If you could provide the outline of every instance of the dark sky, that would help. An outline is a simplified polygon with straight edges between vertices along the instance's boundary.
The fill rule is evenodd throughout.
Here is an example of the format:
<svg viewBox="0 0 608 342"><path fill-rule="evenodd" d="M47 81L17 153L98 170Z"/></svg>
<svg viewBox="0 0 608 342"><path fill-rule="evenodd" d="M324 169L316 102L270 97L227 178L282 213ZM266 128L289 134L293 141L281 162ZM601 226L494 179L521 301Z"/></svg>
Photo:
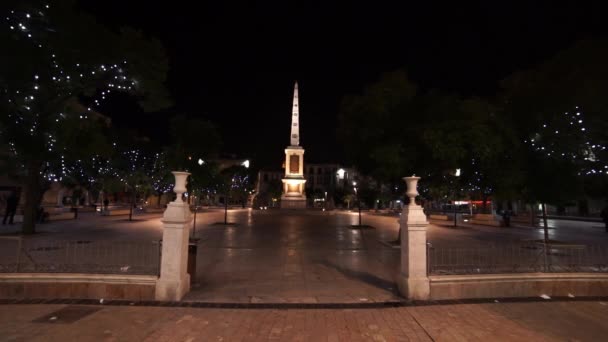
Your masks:
<svg viewBox="0 0 608 342"><path fill-rule="evenodd" d="M197 6L185 1L82 1L83 7L97 16L101 22L114 26L133 26L162 40L170 57L169 85L176 106L167 113L183 113L212 120L221 128L225 151L252 158L259 166L280 166L284 147L288 146L293 82L297 79L300 85L301 144L306 148L306 161L341 161L341 149L336 140L337 111L340 100L346 94L358 92L384 72L405 67L413 80L424 89L434 88L467 96L474 95L490 96L496 93L498 81L517 69L533 66L572 44L575 40L588 37L603 36L608 32L604 16L607 8L599 2L571 1L564 5L556 5L557 1L486 1L470 2L400 1L392 3L377 1L356 2L308 1L203 1ZM151 134L161 134L167 127L158 124L167 116L163 113L152 116L143 129ZM122 119L124 113L112 113L118 125L141 125L142 120Z"/></svg>

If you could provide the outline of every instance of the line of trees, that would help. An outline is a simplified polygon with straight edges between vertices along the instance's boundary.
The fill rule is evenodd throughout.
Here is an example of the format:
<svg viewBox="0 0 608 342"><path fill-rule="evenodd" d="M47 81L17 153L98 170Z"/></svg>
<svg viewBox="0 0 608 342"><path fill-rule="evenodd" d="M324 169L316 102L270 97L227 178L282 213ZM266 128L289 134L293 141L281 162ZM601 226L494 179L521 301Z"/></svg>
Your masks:
<svg viewBox="0 0 608 342"><path fill-rule="evenodd" d="M210 122L181 115L175 116L170 123L170 142L166 147L159 146L130 132L120 131L110 125L108 118L97 112L105 100L118 93L127 93L146 113L168 108L172 105L165 83L169 67L166 54L160 41L131 28L114 31L96 22L94 17L77 9L75 1L63 1L50 5L42 1L8 1L2 5L7 10L0 26L0 41L5 52L0 55L0 135L1 149L0 172L12 177L23 186L24 208L23 234L35 233L36 216L43 195L53 182L77 189L84 188L97 198L100 193L125 192L133 202L150 194L162 195L173 187L172 169L186 170L192 173L188 191L197 195L220 191L230 184L232 196L238 196L231 176L209 161L218 154L221 142L217 128ZM251 185L238 183L245 189Z"/></svg>
<svg viewBox="0 0 608 342"><path fill-rule="evenodd" d="M515 73L500 83L501 91L493 98L463 97L432 90L423 92L410 80L406 71L400 70L384 74L378 81L364 89L362 93L345 97L342 102L339 117L339 137L351 162L362 172L388 185L394 196L402 193L402 176L414 174L424 177L420 193L428 200L450 199L456 186L459 193L473 199L486 201L490 197L503 200L520 199L530 203L564 204L577 197L586 196L599 198L608 196L608 129L607 125L608 99L604 94L608 88L608 42L604 40L584 40L534 68ZM461 176L456 180L453 172L461 168Z"/></svg>

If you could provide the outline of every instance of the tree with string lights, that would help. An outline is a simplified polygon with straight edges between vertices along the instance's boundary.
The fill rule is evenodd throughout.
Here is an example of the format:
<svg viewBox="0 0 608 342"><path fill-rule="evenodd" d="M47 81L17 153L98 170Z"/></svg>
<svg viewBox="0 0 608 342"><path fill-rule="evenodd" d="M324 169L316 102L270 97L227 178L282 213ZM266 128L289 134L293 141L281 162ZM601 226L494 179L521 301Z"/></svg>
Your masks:
<svg viewBox="0 0 608 342"><path fill-rule="evenodd" d="M162 195L172 190L174 183L172 174L168 164L166 152L160 152L154 154L151 159L151 164L148 170L148 176L150 180L151 187L158 199L157 205L159 208Z"/></svg>
<svg viewBox="0 0 608 342"><path fill-rule="evenodd" d="M558 205L563 205L575 198L585 198L589 196L606 197L606 191L595 193L590 185L608 190L608 170L606 150L608 143L608 123L605 119L608 108L608 99L604 93L607 86L608 65L604 62L608 57L608 40L602 39L580 41L560 52L551 59L532 69L514 73L503 81L502 105L505 116L511 118L511 125L516 130L518 139L524 143L519 152L522 165L522 180L518 190L529 203L537 202Z"/></svg>
<svg viewBox="0 0 608 342"><path fill-rule="evenodd" d="M608 162L605 142L600 138L604 133L598 131L596 126L587 126L583 108L575 105L571 110L548 117L545 122L524 141L529 146L527 175L529 179L527 190L540 201L543 207L543 218L546 227L546 216L545 203L561 204L584 194L584 184L588 178L598 179L599 178L608 179Z"/></svg>
<svg viewBox="0 0 608 342"><path fill-rule="evenodd" d="M6 5L11 8L2 18L0 37L5 52L0 57L0 140L7 146L6 157L7 166L24 186L25 197L23 233L34 233L36 211L48 181L61 181L70 174L67 166L95 155L103 156L111 153L112 147L104 133L109 121L95 111L105 99L117 92L130 92L147 111L162 108L169 104L167 93L163 85L167 70L167 61L161 45L158 41L145 38L140 32L129 29L114 32L97 23L93 17L75 10L73 0L52 5L36 1L9 1Z"/></svg>

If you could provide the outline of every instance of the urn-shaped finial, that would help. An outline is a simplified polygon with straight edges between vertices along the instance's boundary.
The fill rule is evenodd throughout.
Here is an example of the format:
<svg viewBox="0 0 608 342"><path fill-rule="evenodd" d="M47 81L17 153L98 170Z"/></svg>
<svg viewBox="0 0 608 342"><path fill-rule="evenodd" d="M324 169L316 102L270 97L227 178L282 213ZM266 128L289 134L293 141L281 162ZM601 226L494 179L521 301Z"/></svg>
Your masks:
<svg viewBox="0 0 608 342"><path fill-rule="evenodd" d="M172 172L175 178L175 185L173 189L177 196L176 200L174 202L178 203L182 203L183 202L182 198L182 194L186 192L187 190L186 186L187 182L187 179L190 174L189 172L175 171Z"/></svg>
<svg viewBox="0 0 608 342"><path fill-rule="evenodd" d="M418 194L417 188L417 184L420 179L420 177L415 177L417 176L413 175L410 177L405 177L403 178L406 183L407 187L406 195L409 197L410 201L409 200L409 205L411 206L415 205L415 199Z"/></svg>

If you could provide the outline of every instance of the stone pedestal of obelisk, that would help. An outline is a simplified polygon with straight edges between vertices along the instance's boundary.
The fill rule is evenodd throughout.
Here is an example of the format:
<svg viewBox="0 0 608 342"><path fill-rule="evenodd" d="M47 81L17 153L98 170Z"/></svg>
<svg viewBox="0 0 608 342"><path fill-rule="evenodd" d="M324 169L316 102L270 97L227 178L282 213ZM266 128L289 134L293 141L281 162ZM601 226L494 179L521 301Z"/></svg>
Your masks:
<svg viewBox="0 0 608 342"><path fill-rule="evenodd" d="M400 230L401 258L400 272L397 278L397 283L400 293L409 300L428 300L430 296L430 285L427 273L427 249L426 231L428 223L422 207L415 203L415 198L418 194L417 189L417 183L420 177L404 177L407 185L407 195L410 199L409 205L405 206L402 212L400 223Z"/></svg>
<svg viewBox="0 0 608 342"><path fill-rule="evenodd" d="M160 276L156 284L155 299L162 301L180 301L190 288L190 276L187 272L189 232L189 227L191 227L192 216L188 204L182 201L182 195L186 190L186 181L189 173L185 172L172 172L176 180L174 190L177 195L176 200L168 204L162 219L163 229L162 250Z"/></svg>

